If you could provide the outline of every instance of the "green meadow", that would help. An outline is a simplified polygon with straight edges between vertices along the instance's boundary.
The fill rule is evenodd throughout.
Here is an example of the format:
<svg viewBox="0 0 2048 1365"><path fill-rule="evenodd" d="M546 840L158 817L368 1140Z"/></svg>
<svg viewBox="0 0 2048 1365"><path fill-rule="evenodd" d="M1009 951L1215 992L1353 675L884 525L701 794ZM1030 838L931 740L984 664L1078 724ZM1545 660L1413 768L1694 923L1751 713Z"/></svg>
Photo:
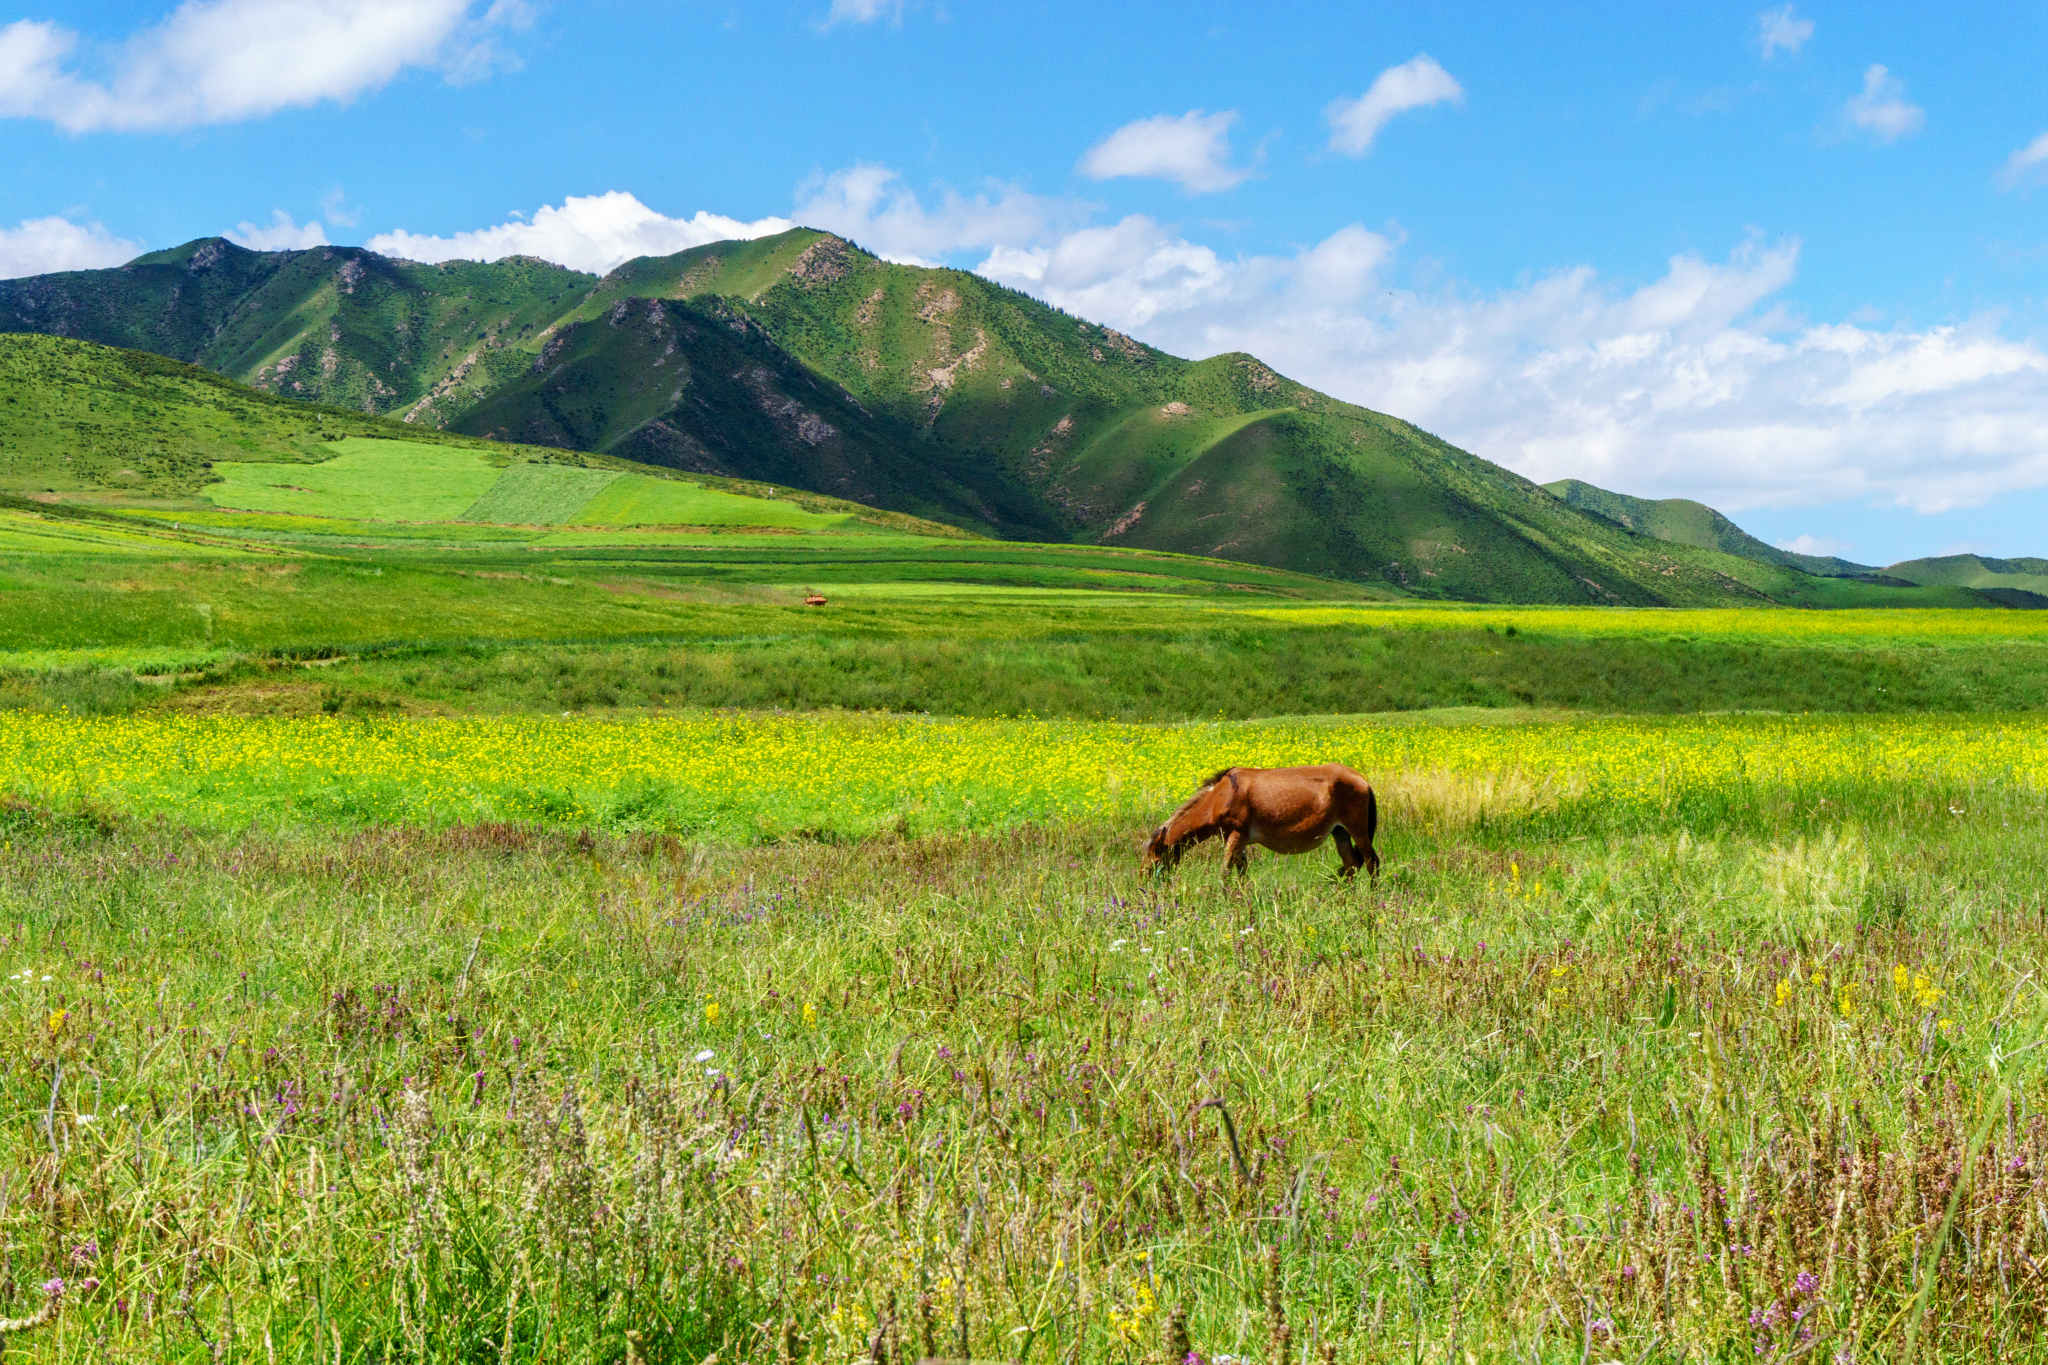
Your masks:
<svg viewBox="0 0 2048 1365"><path fill-rule="evenodd" d="M1333 857L1259 858L1245 884L1224 885L1212 853L1163 882L1137 876L1133 815L1027 821L1002 831L754 841L579 829L575 821L407 822L340 808L240 829L123 814L112 793L6 805L0 877L5 1303L48 1320L8 1340L28 1360L1103 1360L1480 1360L2028 1359L2040 1348L2041 1172L2048 1153L2038 960L2048 883L2040 789L1991 774L1931 769L1904 783L1735 785L1710 802L1617 823L1590 806L1547 807L1535 786L1389 775L1378 885L1336 883Z"/></svg>
<svg viewBox="0 0 2048 1365"><path fill-rule="evenodd" d="M2037 612L1573 609L1417 603L1380 590L1197 556L977 539L806 494L352 438L147 499L0 505L0 1312L6 1358L55 1362L1153 1362L1997 1361L2038 1358L2048 1317L2048 1009L2033 965L2048 949L2041 736L2048 644ZM1354 761L1380 789L1379 882L1342 884L1329 849L1225 881L1212 848L1160 880L1138 874L1136 845L1202 775L1231 763Z"/></svg>

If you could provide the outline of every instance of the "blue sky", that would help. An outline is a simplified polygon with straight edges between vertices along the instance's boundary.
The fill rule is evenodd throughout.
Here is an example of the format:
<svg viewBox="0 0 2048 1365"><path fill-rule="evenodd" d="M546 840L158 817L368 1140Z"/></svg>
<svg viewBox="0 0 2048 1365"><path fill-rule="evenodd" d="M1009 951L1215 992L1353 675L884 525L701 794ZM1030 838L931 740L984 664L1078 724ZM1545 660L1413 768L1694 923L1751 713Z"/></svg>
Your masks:
<svg viewBox="0 0 2048 1365"><path fill-rule="evenodd" d="M360 242L420 258L528 250L584 268L798 220L836 229L891 257L975 268L1186 355L1247 348L1308 383L1405 417L1536 479L1576 476L1630 493L1702 497L1767 539L1881 562L1958 548L2048 555L2048 7L1504 6L982 5L789 0L757 5L496 0L255 0L39 5L29 0L0 21L0 274L86 266L221 231L262 246Z"/></svg>

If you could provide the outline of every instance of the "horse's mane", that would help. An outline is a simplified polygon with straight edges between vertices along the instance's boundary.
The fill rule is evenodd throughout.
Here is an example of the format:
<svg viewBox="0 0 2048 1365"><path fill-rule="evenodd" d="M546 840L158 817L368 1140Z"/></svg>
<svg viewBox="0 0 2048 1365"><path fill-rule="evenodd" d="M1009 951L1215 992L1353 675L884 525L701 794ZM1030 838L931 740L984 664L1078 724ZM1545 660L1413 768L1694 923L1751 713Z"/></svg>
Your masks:
<svg viewBox="0 0 2048 1365"><path fill-rule="evenodd" d="M1191 796L1178 807L1169 818L1167 822L1169 826L1176 820L1191 809L1234 769L1227 767L1213 773L1202 781Z"/></svg>

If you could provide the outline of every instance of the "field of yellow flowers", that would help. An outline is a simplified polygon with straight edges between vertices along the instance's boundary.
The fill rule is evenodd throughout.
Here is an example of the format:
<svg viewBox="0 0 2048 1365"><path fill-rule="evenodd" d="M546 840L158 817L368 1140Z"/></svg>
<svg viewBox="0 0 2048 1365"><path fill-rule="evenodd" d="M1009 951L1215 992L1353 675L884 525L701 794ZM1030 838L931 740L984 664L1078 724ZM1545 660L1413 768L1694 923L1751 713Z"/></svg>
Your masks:
<svg viewBox="0 0 2048 1365"><path fill-rule="evenodd" d="M1344 761L1423 817L1454 800L1467 817L1587 807L1638 812L1745 790L2007 782L2036 787L2048 780L2048 720L2040 717L1650 717L1432 722L1296 719L1160 726L1074 721L903 718L837 714L706 713L644 719L469 718L449 721L199 717L154 712L97 720L58 714L0 713L0 777L17 798L52 807L79 802L225 829L245 824L524 821L753 839L805 832L853 836L1144 818L1218 768Z"/></svg>

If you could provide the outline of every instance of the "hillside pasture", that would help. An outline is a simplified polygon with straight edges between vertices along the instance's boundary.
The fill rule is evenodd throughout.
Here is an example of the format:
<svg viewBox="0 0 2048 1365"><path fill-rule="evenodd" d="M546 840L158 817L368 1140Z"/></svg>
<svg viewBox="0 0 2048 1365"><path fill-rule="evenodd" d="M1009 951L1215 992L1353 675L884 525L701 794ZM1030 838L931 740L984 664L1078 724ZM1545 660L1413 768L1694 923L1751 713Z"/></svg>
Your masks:
<svg viewBox="0 0 2048 1365"><path fill-rule="evenodd" d="M497 482L501 470L478 451L456 447L353 438L333 444L333 458L307 464L237 463L216 465L217 482L206 485L205 497L225 509L384 521L434 522L456 520Z"/></svg>
<svg viewBox="0 0 2048 1365"><path fill-rule="evenodd" d="M818 532L848 528L852 517L809 512L792 503L766 498L740 497L692 483L628 474L616 479L590 498L570 521L578 526L722 526L769 527Z"/></svg>
<svg viewBox="0 0 2048 1365"><path fill-rule="evenodd" d="M525 525L555 525L572 520L589 501L621 476L617 470L583 468L522 461L505 467L491 487L454 520Z"/></svg>

